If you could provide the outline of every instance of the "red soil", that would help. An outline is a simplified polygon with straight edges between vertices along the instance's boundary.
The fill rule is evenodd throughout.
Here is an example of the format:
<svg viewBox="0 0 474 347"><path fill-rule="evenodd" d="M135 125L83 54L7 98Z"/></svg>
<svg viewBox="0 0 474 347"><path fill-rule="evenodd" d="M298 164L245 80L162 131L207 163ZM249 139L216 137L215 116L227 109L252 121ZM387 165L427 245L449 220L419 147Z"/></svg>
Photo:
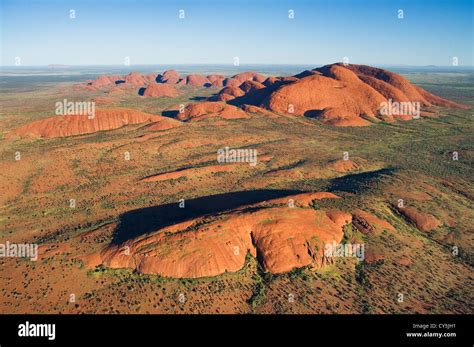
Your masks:
<svg viewBox="0 0 474 347"><path fill-rule="evenodd" d="M157 81L162 84L187 85L193 87L224 87L217 96L210 97L209 101L222 101L238 107L245 104L264 108L275 113L301 116L316 117L326 124L338 126L366 126L378 121L411 120L414 116L409 114L382 114L382 106L390 102L417 102L422 107L436 106L466 108L468 107L438 97L412 84L402 76L385 70L363 65L343 65L338 63L303 72L294 76L284 77L266 77L254 72L243 72L229 78L217 74L206 76L191 74L181 79L175 70L169 70L158 76ZM161 88L154 83L153 74L145 76L135 71L126 76L124 85L145 86L152 83L145 91L145 96L166 96L173 97L177 95L177 91L165 87ZM82 87L93 91L102 87L112 85L122 77L118 76L101 76L97 79ZM436 115L422 110L421 117L431 117Z"/></svg>
<svg viewBox="0 0 474 347"><path fill-rule="evenodd" d="M231 77L236 80L241 83L240 84L246 81L253 81L260 82L260 83L264 82L266 78L262 75L258 73L254 72L244 72L233 76Z"/></svg>
<svg viewBox="0 0 474 347"><path fill-rule="evenodd" d="M413 222L420 231L429 232L441 225L441 222L433 216L429 214L421 212L411 207L398 208L398 210L406 217Z"/></svg>
<svg viewBox="0 0 474 347"><path fill-rule="evenodd" d="M142 273L181 278L195 278L220 275L225 272L235 272L243 267L247 251L258 258L265 270L274 273L284 273L296 268L310 265L318 269L333 260L323 255L325 242L341 242L343 235L342 227L352 219L350 215L335 211L332 216L325 212L306 208L278 206L279 202L271 200L265 203L273 206L265 208L260 204L253 205L254 210L246 210L248 206L224 213L222 218L203 224L201 217L177 226L173 226L127 241L120 245L112 245L104 249L100 254L101 262L106 266L113 268L132 268ZM188 226L196 226L189 230Z"/></svg>
<svg viewBox="0 0 474 347"><path fill-rule="evenodd" d="M38 259L40 260L49 258L59 254L63 254L69 251L70 249L70 244L66 243L60 244L56 244L52 243L54 244L41 244L38 248Z"/></svg>
<svg viewBox="0 0 474 347"><path fill-rule="evenodd" d="M248 91L248 97L239 97L242 102L264 107L275 112L300 116L318 117L325 123L338 126L364 126L372 124L366 118L376 121L381 120L391 121L395 118L400 119L412 119L412 115L402 115L394 116L381 114L382 105L390 99L394 102L419 102L422 107L434 105L449 107L467 107L435 96L412 84L403 77L385 70L359 65L349 65L333 64L288 78L269 78L262 83L268 88L267 95L261 87L257 94L254 89ZM241 75L241 80L249 75ZM248 85L244 90L251 89Z"/></svg>
<svg viewBox="0 0 474 347"><path fill-rule="evenodd" d="M384 230L395 231L395 228L391 224L386 221L381 219L374 215L363 210L357 209L353 215L353 224L363 233L367 234L372 233L375 231L382 231Z"/></svg>
<svg viewBox="0 0 474 347"><path fill-rule="evenodd" d="M408 258L404 257L406 258L401 258L397 259L397 263L404 266L408 266L412 264L412 260Z"/></svg>
<svg viewBox="0 0 474 347"><path fill-rule="evenodd" d="M220 102L199 102L197 103L193 103L186 106L183 113L177 113L176 118L183 121L195 119L202 119L212 117L220 117L226 119L247 118L251 117L243 111L237 107Z"/></svg>
<svg viewBox="0 0 474 347"><path fill-rule="evenodd" d="M56 116L44 119L38 120L20 127L13 131L13 135L18 135L22 137L44 137L48 138L59 137L63 137L93 133L99 131L111 130L119 128L129 124L137 124L149 122L161 122L165 117L159 116L124 108L115 108L109 109L96 110L94 118L89 119L87 115L74 115Z"/></svg>
<svg viewBox="0 0 474 347"><path fill-rule="evenodd" d="M105 105L113 103L115 100L114 98L106 96L99 96L91 99L93 100L91 101L95 102L96 105Z"/></svg>
<svg viewBox="0 0 474 347"><path fill-rule="evenodd" d="M192 177L199 176L216 173L227 172L231 172L235 170L236 164L227 164L225 165L216 165L194 168L173 171L144 178L140 181L145 183L164 181L181 178L182 177Z"/></svg>
<svg viewBox="0 0 474 347"><path fill-rule="evenodd" d="M157 74L155 73L150 73L152 74L145 75L145 77L148 81L153 82L155 82L157 78Z"/></svg>
<svg viewBox="0 0 474 347"><path fill-rule="evenodd" d="M150 82L147 77L137 72L132 72L125 76L125 83L133 85L139 87L139 86L143 86Z"/></svg>
<svg viewBox="0 0 474 347"><path fill-rule="evenodd" d="M223 82L225 78L223 75L218 75L214 74L216 75L208 75L207 78L214 88L215 87L221 87L223 86Z"/></svg>
<svg viewBox="0 0 474 347"><path fill-rule="evenodd" d="M369 264L377 262L385 259L385 255L382 253L377 251L371 250L367 250L366 252L365 250L364 261Z"/></svg>
<svg viewBox="0 0 474 347"><path fill-rule="evenodd" d="M341 173L356 170L360 168L360 166L354 162L350 160L344 160L340 159L332 163L328 166L331 169Z"/></svg>
<svg viewBox="0 0 474 347"><path fill-rule="evenodd" d="M407 79L399 75L389 71L368 66L360 65L348 65L345 67L352 71L362 80L369 84L373 83L376 90L387 98L391 98L395 101L419 101L425 106L435 105L445 107L468 108L467 106L458 104L434 95L426 91L421 88L411 84Z"/></svg>
<svg viewBox="0 0 474 347"><path fill-rule="evenodd" d="M374 119L385 97L363 82L351 71L339 65L331 65L325 75L321 73L305 77L295 82L282 86L268 97L264 102L264 106L273 111L286 114L303 115L312 116L311 112L330 125L349 126L367 125L371 123L359 117L363 114Z"/></svg>
<svg viewBox="0 0 474 347"><path fill-rule="evenodd" d="M200 87L209 86L212 84L211 83L206 77L201 75L192 74L187 76L186 77L186 85L194 87Z"/></svg>
<svg viewBox="0 0 474 347"><path fill-rule="evenodd" d="M270 76L272 77L268 77L263 83L264 85L268 87L273 86L278 86L289 83L294 82L298 80L298 78L290 76L286 77L276 77Z"/></svg>
<svg viewBox="0 0 474 347"><path fill-rule="evenodd" d="M317 192L313 193L309 193L299 194L282 198L274 199L269 201L269 203L289 204L290 200L295 206L304 207L309 207L313 200L330 199L339 199L340 197L332 193L328 192ZM261 204L266 204L266 202Z"/></svg>
<svg viewBox="0 0 474 347"><path fill-rule="evenodd" d="M179 95L179 93L173 86L166 84L152 83L146 87L143 93L143 96L148 97L175 97Z"/></svg>
<svg viewBox="0 0 474 347"><path fill-rule="evenodd" d="M149 125L146 129L150 131L161 131L166 130L177 127L182 125L184 124L176 120L166 117L161 117L160 115L161 119Z"/></svg>
<svg viewBox="0 0 474 347"><path fill-rule="evenodd" d="M223 86L228 87L239 87L241 83L239 80L232 78L226 78L223 82Z"/></svg>
<svg viewBox="0 0 474 347"><path fill-rule="evenodd" d="M110 76L102 75L97 78L97 79L92 81L88 83L88 85L99 88L115 84L115 81L120 79L122 77L118 76Z"/></svg>
<svg viewBox="0 0 474 347"><path fill-rule="evenodd" d="M238 87L246 93L261 89L266 88L264 87L266 86L259 82L251 80L248 80L244 82Z"/></svg>
<svg viewBox="0 0 474 347"><path fill-rule="evenodd" d="M432 196L429 194L425 192L421 191L406 191L397 187L393 187L395 188L389 189L389 193L390 192L396 196L402 198L406 200L425 201L432 200Z"/></svg>
<svg viewBox="0 0 474 347"><path fill-rule="evenodd" d="M156 81L159 83L175 84L180 80L179 75L176 70L166 70L168 71L164 71L163 75L158 75Z"/></svg>
<svg viewBox="0 0 474 347"><path fill-rule="evenodd" d="M225 101L223 102L229 101L238 97L245 95L244 91L238 87L224 87L218 94L215 98L211 98L209 99L214 99L217 101Z"/></svg>
<svg viewBox="0 0 474 347"><path fill-rule="evenodd" d="M240 106L240 108L244 111L248 113L255 113L263 115L274 118L279 116L263 108L257 106L244 104L245 105Z"/></svg>

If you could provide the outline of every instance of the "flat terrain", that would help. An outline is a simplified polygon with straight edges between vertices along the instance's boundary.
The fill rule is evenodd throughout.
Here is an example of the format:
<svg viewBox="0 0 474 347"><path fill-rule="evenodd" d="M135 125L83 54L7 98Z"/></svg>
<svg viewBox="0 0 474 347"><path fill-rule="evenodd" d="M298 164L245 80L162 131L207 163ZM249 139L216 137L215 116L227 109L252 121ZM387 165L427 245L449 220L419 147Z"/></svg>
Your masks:
<svg viewBox="0 0 474 347"><path fill-rule="evenodd" d="M366 127L332 127L308 117L273 117L252 112L249 119L208 118L164 131L153 130L148 124L131 125L114 130L64 138L30 139L7 136L18 126L53 115L54 103L66 98L70 101L97 100L97 108L123 107L158 115L172 106L200 100L218 92L219 88L187 88L176 98L144 98L133 92L124 91L105 95L99 91L75 90L71 82L34 82L27 88L23 85L0 89L0 242L40 243L41 255L37 262L14 258L0 258L0 313L428 313L470 313L474 311L473 233L474 85L474 73L446 73L406 72L405 78L439 96L471 106L469 110L439 108L437 117L377 124ZM249 192L249 200L267 190L282 192L281 196L302 192L332 192L342 198L318 200L311 205L314 210L338 209L352 214L360 208L390 223L395 228L363 233L352 224L345 230L345 241L365 244L365 261L344 257L318 270L305 267L281 274L266 273L255 258L248 254L243 269L209 278L178 279L138 273L130 269L89 268L83 259L112 243L125 214L133 210L139 217L142 209L221 194ZM226 147L257 149L259 161L255 167L241 162L230 170L217 169L216 152ZM400 199L409 207L436 218L441 224L430 231L422 231L416 220L396 207ZM184 173L156 180L146 178L187 169ZM340 164L346 151L352 165ZM19 151L22 159L14 160Z"/></svg>

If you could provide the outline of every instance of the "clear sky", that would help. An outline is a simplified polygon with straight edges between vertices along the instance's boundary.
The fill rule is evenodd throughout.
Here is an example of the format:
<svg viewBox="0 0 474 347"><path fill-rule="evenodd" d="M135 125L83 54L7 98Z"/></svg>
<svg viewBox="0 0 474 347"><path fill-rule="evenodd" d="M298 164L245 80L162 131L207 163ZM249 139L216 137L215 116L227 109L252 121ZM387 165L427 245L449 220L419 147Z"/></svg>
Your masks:
<svg viewBox="0 0 474 347"><path fill-rule="evenodd" d="M22 65L66 64L71 65L121 65L128 56L132 64L232 64L234 57L239 57L240 64L323 64L337 62L348 56L350 63L381 65L403 64L412 65L451 65L453 57L457 57L460 65L473 65L473 0L295 0L289 1L191 0L160 1L130 0L56 0L15 0L0 0L1 14L1 65L15 65L15 57L20 57ZM179 9L185 10L185 19L179 19ZM398 9L403 9L404 19L398 19ZM289 9L294 10L294 19L288 19ZM70 18L70 9L75 10L75 19Z"/></svg>

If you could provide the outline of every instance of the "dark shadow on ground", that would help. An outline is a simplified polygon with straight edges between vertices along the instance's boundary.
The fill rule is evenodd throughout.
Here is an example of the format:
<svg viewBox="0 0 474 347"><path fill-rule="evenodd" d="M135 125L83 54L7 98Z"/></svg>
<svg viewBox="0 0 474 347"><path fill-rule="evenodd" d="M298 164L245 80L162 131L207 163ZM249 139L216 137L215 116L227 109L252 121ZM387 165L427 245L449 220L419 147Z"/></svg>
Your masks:
<svg viewBox="0 0 474 347"><path fill-rule="evenodd" d="M333 179L327 190L333 192L345 192L357 194L367 191L375 192L384 189L386 184L392 181L392 179L396 171L396 168L385 168L374 171L352 174L347 175Z"/></svg>
<svg viewBox="0 0 474 347"><path fill-rule="evenodd" d="M249 191L241 191L214 195L185 200L185 208L180 208L179 202L139 209L130 211L121 215L119 223L114 233L112 244L117 244L128 240L163 228L178 223L202 216L209 215L231 210L246 205L300 193L303 192L296 190L253 190Z"/></svg>
<svg viewBox="0 0 474 347"><path fill-rule="evenodd" d="M321 116L324 110L325 109L317 110L319 109L314 109L312 110L308 110L304 112L304 116L310 118L317 118Z"/></svg>
<svg viewBox="0 0 474 347"><path fill-rule="evenodd" d="M202 96L193 96L195 97L191 97L190 100L195 101L205 101L209 98L208 97Z"/></svg>
<svg viewBox="0 0 474 347"><path fill-rule="evenodd" d="M162 111L161 115L165 117L176 119L178 114L179 114L179 110L166 110Z"/></svg>

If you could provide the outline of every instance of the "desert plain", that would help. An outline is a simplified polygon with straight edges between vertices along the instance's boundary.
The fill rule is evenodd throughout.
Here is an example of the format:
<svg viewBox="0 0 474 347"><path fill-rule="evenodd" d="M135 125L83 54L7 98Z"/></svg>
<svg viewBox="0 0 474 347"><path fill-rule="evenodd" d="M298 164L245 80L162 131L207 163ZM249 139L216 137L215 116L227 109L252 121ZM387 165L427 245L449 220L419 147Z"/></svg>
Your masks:
<svg viewBox="0 0 474 347"><path fill-rule="evenodd" d="M0 91L0 243L38 244L38 259L0 257L0 313L304 313L473 313L473 141L474 71L403 69L397 73L360 65L333 64L288 75L271 75L255 72L182 74L174 70L105 74L87 81L35 81L24 83L3 82ZM95 114L55 114L55 104L63 102L93 102ZM323 251L331 244L363 246L355 256L330 257ZM381 112L381 106L413 101L420 107L416 116L402 112ZM254 160L218 159L223 150L255 155Z"/></svg>

